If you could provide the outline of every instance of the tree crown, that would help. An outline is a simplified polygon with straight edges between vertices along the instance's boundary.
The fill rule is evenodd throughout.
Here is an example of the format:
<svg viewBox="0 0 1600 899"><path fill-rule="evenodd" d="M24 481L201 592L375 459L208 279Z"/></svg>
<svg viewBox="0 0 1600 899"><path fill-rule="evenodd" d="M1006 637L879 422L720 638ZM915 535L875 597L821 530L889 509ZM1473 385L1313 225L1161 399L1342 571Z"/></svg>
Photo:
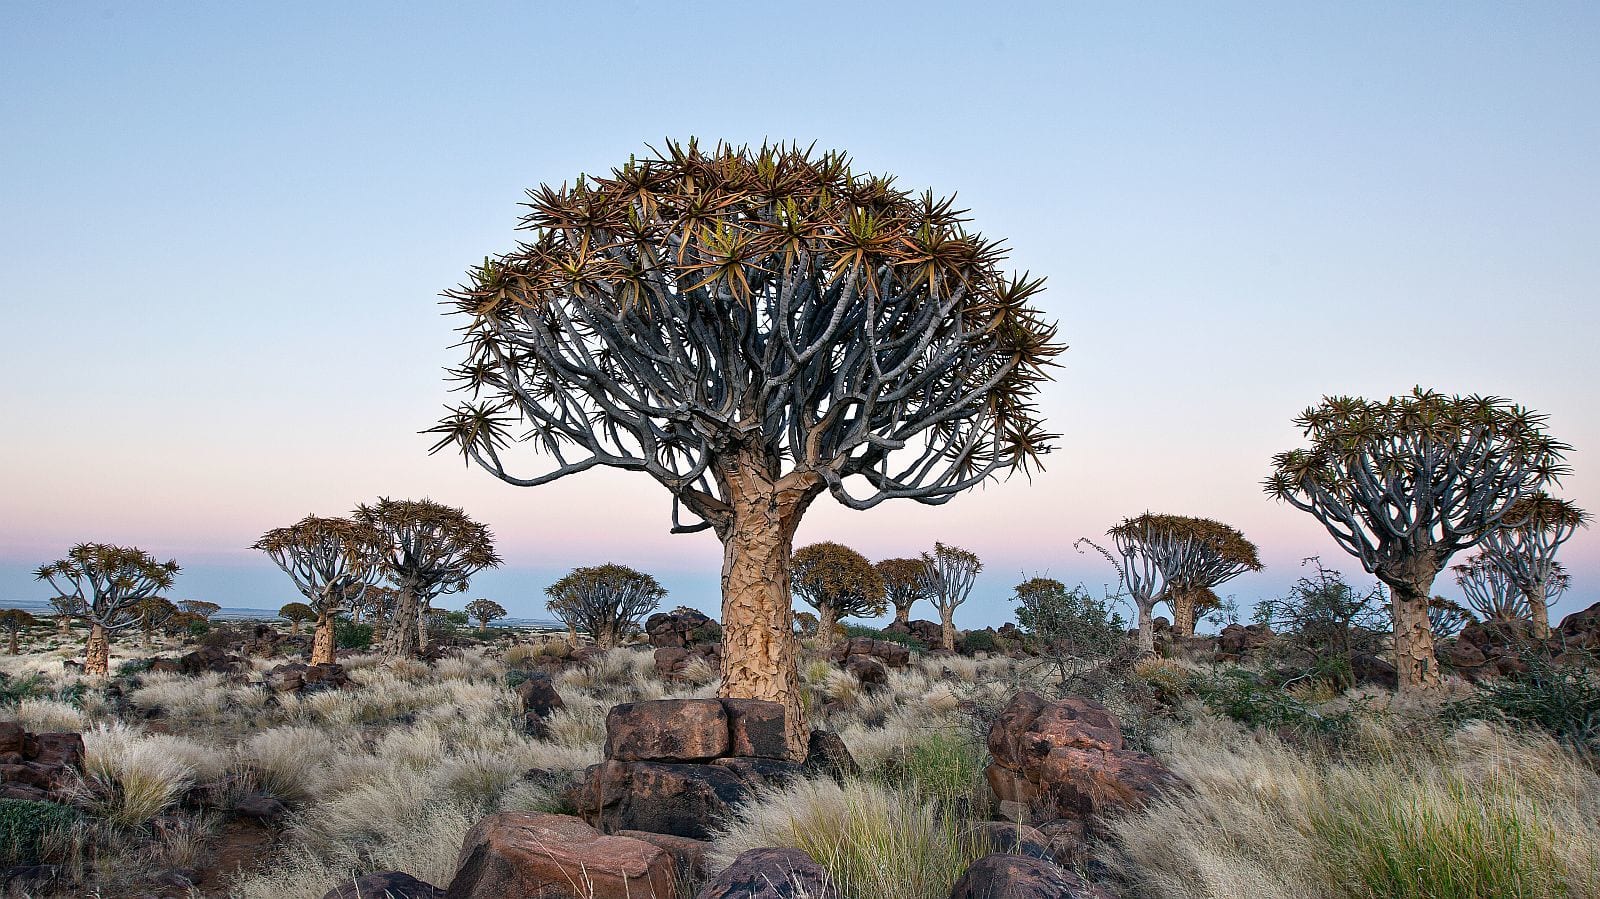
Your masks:
<svg viewBox="0 0 1600 899"><path fill-rule="evenodd" d="M251 546L263 552L286 573L310 604L314 617L318 609L331 613L358 602L380 573L380 560L389 547L379 530L370 524L346 518L309 515L295 524L269 530Z"/></svg>
<svg viewBox="0 0 1600 899"><path fill-rule="evenodd" d="M794 594L819 611L830 609L836 618L857 617L875 617L885 612L886 602L884 582L875 567L861 554L850 548L834 542L820 542L803 547L794 553L792 567L792 589Z"/></svg>
<svg viewBox="0 0 1600 899"><path fill-rule="evenodd" d="M148 553L136 547L121 547L108 544L84 543L71 547L66 558L40 567L35 573L36 580L48 582L60 595L56 608L68 614L80 616L109 630L119 630L134 624L138 619L133 607L139 601L170 588L181 569L174 559L160 564Z"/></svg>
<svg viewBox="0 0 1600 899"><path fill-rule="evenodd" d="M316 611L308 604L301 602L291 602L282 606L279 611L278 616L292 622L303 622L312 620L318 617Z"/></svg>
<svg viewBox="0 0 1600 899"><path fill-rule="evenodd" d="M376 503L359 505L353 518L357 523L376 531L381 549L377 564L394 583L410 582L425 602L438 595L466 590L472 575L486 568L498 567L501 561L494 548L492 533L486 526L470 518L463 510L428 500L395 500L381 497Z"/></svg>
<svg viewBox="0 0 1600 899"><path fill-rule="evenodd" d="M922 558L893 558L876 562L874 567L884 585L885 596L889 603L897 609L909 608L917 602L930 598L932 594L927 564Z"/></svg>
<svg viewBox="0 0 1600 899"><path fill-rule="evenodd" d="M579 567L545 589L549 599L546 606L564 623L599 639L607 635L614 637L637 625L644 615L656 608L667 593L653 576L619 564L608 563L599 566Z"/></svg>
<svg viewBox="0 0 1600 899"><path fill-rule="evenodd" d="M472 271L465 284L446 294L464 317L466 361L451 373L470 397L434 428L437 450L451 446L508 482L531 486L600 465L647 471L699 519L678 529L723 528L732 513L713 486L717 459L732 451L752 452L774 471L785 463L851 507L864 508L896 496L938 503L998 472L1031 467L1052 443L1034 404L1047 369L1062 350L1050 325L1030 303L1043 281L1001 272L1001 245L966 229L965 213L948 200L900 191L891 178L856 172L845 155L784 146L701 148L692 140L573 184L530 191L522 244ZM544 474L511 474L503 454L519 430L554 463ZM845 484L857 475L868 490L858 497ZM902 449L912 458L891 467L889 456Z"/></svg>
<svg viewBox="0 0 1600 899"><path fill-rule="evenodd" d="M488 598L477 598L466 604L464 611L472 618L485 622L505 618L508 614L506 609L498 603Z"/></svg>

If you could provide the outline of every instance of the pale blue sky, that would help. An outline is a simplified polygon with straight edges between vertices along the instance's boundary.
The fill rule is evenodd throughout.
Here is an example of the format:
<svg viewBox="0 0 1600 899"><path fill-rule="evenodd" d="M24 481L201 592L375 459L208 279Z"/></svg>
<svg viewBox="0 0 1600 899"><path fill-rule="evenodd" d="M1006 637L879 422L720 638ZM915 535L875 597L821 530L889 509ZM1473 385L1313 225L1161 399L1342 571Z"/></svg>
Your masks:
<svg viewBox="0 0 1600 899"><path fill-rule="evenodd" d="M1007 586L1038 570L1099 585L1110 573L1069 543L1146 509L1224 518L1261 543L1269 570L1229 585L1243 602L1283 589L1307 554L1358 573L1310 519L1259 494L1271 452L1296 445L1290 418L1325 392L1385 396L1416 384L1509 396L1550 414L1552 430L1578 447L1566 496L1599 508L1596 331L1600 315L1600 6L1593 4L784 4L757 11L749 4L29 4L0 2L0 336L0 598L38 594L24 572L81 539L136 543L190 566L176 590L235 606L281 604L289 586L243 548L264 529L380 495L430 496L467 507L499 532L509 567L479 585L518 614L536 614L540 588L567 567L611 559L655 570L680 598L712 607L719 550L710 536L669 537L666 495L641 475L597 474L523 491L424 452L452 336L434 302L470 263L509 245L522 189L609 167L663 137L817 140L913 187L958 192L984 232L1010 239L1016 264L1050 278L1045 300L1073 347L1044 405L1064 444L1043 477L993 486L938 509L905 503L857 514L820 502L799 539L844 539L874 557L909 554L940 538L973 547L991 566L962 623L1000 623ZM1600 600L1600 540L1591 530L1568 547L1576 586L1561 612Z"/></svg>

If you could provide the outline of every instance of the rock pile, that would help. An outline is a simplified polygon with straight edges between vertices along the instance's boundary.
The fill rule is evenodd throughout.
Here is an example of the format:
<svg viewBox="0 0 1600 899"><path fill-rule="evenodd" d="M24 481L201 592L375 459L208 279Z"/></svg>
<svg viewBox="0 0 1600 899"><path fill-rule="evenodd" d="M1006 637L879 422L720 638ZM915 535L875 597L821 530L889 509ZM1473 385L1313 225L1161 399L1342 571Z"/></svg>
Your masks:
<svg viewBox="0 0 1600 899"><path fill-rule="evenodd" d="M717 622L699 611L681 608L670 612L653 614L647 619L645 627L650 643L655 649L655 665L658 675L667 680L681 680L697 658L715 670L721 669L721 629Z"/></svg>
<svg viewBox="0 0 1600 899"><path fill-rule="evenodd" d="M79 733L28 733L16 722L0 722L0 798L39 801L63 799L62 792L83 768L84 742Z"/></svg>
<svg viewBox="0 0 1600 899"><path fill-rule="evenodd" d="M269 688L278 693L309 693L346 688L352 683L342 664L328 663L309 666L303 663L293 662L274 667L265 673L264 679Z"/></svg>
<svg viewBox="0 0 1600 899"><path fill-rule="evenodd" d="M621 704L613 708L607 718L606 761L588 769L573 795L575 809L587 822L607 832L645 831L700 840L706 838L713 823L757 788L798 777L805 768L787 759L782 704L755 700L681 699Z"/></svg>
<svg viewBox="0 0 1600 899"><path fill-rule="evenodd" d="M925 645L931 650L936 650L942 645L942 628L939 623L920 619L914 619L904 623L895 622L884 628L885 631L904 634L913 637Z"/></svg>
<svg viewBox="0 0 1600 899"><path fill-rule="evenodd" d="M841 665L869 689L886 685L889 669L902 670L908 668L910 663L910 649L895 642L864 637L856 637L838 644L829 653L830 660Z"/></svg>

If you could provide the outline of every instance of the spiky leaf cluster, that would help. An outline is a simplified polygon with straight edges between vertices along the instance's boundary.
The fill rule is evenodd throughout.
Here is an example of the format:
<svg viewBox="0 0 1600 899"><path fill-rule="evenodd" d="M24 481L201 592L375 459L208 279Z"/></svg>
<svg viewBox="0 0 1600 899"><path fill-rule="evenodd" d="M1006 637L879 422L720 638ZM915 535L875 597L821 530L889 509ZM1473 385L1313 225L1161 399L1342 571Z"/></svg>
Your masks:
<svg viewBox="0 0 1600 899"><path fill-rule="evenodd" d="M608 563L603 565L577 568L547 588L549 610L563 623L599 641L617 638L638 627L643 617L656 608L668 592L652 576L620 564Z"/></svg>
<svg viewBox="0 0 1600 899"><path fill-rule="evenodd" d="M1571 502L1537 491L1512 505L1503 519L1503 525L1487 534L1482 541L1482 556L1500 569L1506 578L1525 594L1537 596L1554 588L1561 566L1556 560L1557 550L1581 528L1588 526L1590 515ZM1555 591L1555 596L1565 589L1565 575L1561 574L1561 589Z"/></svg>
<svg viewBox="0 0 1600 899"><path fill-rule="evenodd" d="M174 559L160 564L147 552L138 548L95 543L82 543L71 548L65 558L40 567L35 573L36 579L50 584L59 595L52 603L60 611L84 619L109 631L123 630L138 623L137 603L170 588L181 569Z"/></svg>
<svg viewBox="0 0 1600 899"><path fill-rule="evenodd" d="M529 236L509 253L488 260L447 296L464 318L465 361L451 373L469 397L434 428L437 450L451 446L509 483L532 486L599 465L646 471L700 519L679 529L723 528L731 513L714 489L714 461L734 447L757 450L772 466L812 472L842 503L862 509L896 496L939 503L997 473L1033 465L1052 443L1035 406L1038 389L1061 346L1051 325L1031 303L1043 280L1003 274L1001 245L967 229L965 214L950 199L901 191L888 177L856 172L847 156L791 146L701 148L692 140L575 184L531 190L521 226ZM530 474L513 473L506 450L524 439L551 460ZM859 496L845 481L856 476L866 483Z"/></svg>
<svg viewBox="0 0 1600 899"><path fill-rule="evenodd" d="M1158 522L1149 530L1147 538L1158 551L1159 563L1169 588L1199 592L1207 591L1247 571L1259 571L1262 567L1256 546L1235 528L1214 520L1187 516L1160 515L1148 516Z"/></svg>
<svg viewBox="0 0 1600 899"><path fill-rule="evenodd" d="M882 615L886 607L885 585L877 570L863 555L850 548L834 542L819 542L801 548L794 553L792 564L792 590L794 595L833 620L855 617L870 618Z"/></svg>
<svg viewBox="0 0 1600 899"><path fill-rule="evenodd" d="M323 517L311 515L293 525L269 530L251 547L262 551L289 576L315 614L336 614L358 600L381 572L380 561L388 547L376 527L346 518Z"/></svg>
<svg viewBox="0 0 1600 899"><path fill-rule="evenodd" d="M1518 502L1569 472L1563 460L1570 447L1545 433L1546 417L1497 397L1446 395L1418 387L1408 394L1377 402L1353 397L1328 397L1295 420L1311 445L1275 455L1267 493L1317 517L1343 549L1360 559L1367 570L1384 576L1390 569L1424 557L1437 572L1456 551L1470 548L1501 525Z"/></svg>
<svg viewBox="0 0 1600 899"><path fill-rule="evenodd" d="M920 558L895 558L878 561L874 567L883 583L886 602L900 612L908 611L916 602L931 598L932 594L926 562Z"/></svg>
<svg viewBox="0 0 1600 899"><path fill-rule="evenodd" d="M1468 558L1465 562L1451 567L1455 581L1465 596L1468 606L1482 618L1490 620L1527 620L1533 612L1527 598L1529 594L1504 566L1496 561L1485 548ZM1543 581L1544 598L1547 605L1553 605L1570 586L1570 577L1560 563L1552 563L1547 578Z"/></svg>
<svg viewBox="0 0 1600 899"><path fill-rule="evenodd" d="M487 526L475 521L462 510L429 500L396 500L381 497L376 503L359 505L354 516L357 524L376 532L380 550L376 563L380 571L396 584L408 584L424 605L438 595L463 591L468 588L471 576L484 569L498 567L501 561L494 548L493 536Z"/></svg>

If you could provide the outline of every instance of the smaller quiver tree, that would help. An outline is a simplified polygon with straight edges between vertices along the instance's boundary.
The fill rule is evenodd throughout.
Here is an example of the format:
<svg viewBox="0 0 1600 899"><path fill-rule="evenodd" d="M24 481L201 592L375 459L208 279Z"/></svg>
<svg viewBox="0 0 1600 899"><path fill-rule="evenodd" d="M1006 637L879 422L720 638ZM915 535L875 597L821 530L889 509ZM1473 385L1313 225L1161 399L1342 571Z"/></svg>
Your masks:
<svg viewBox="0 0 1600 899"><path fill-rule="evenodd" d="M395 609L384 632L383 653L390 658L417 656L425 646L425 634L421 621L423 613L438 596L467 590L471 576L484 569L498 567L501 561L495 550L491 531L461 510L426 499L418 501L381 498L375 503L358 506L354 519L377 532L383 550L379 558L380 569L397 591Z"/></svg>
<svg viewBox="0 0 1600 899"><path fill-rule="evenodd" d="M1428 613L1434 581L1455 553L1471 549L1504 525L1519 523L1508 515L1522 502L1570 471L1563 461L1570 447L1544 433L1546 417L1497 397L1448 396L1418 387L1409 394L1377 402L1353 397L1329 397L1294 420L1311 446L1278 454L1264 488L1268 494L1316 517L1338 544L1390 589L1394 649L1400 692L1426 691L1442 685Z"/></svg>
<svg viewBox="0 0 1600 899"><path fill-rule="evenodd" d="M1123 589L1135 606L1138 618L1138 649L1146 653L1154 651L1154 607L1164 599L1166 589L1165 572L1172 548L1179 542L1175 537L1180 519L1176 516L1147 513L1135 518L1129 518L1108 530L1114 552L1087 538L1081 538L1073 543L1080 553L1084 544L1092 547L1108 560L1117 572Z"/></svg>
<svg viewBox="0 0 1600 899"><path fill-rule="evenodd" d="M264 553L289 576L315 615L317 621L309 664L332 664L336 659L334 624L337 616L352 602L358 601L380 574L379 555L383 548L380 536L373 528L351 519L308 516L296 524L268 531L252 547Z"/></svg>
<svg viewBox="0 0 1600 899"><path fill-rule="evenodd" d="M178 603L178 608L182 611L208 621L213 616L222 609L220 605L209 601L193 600L183 600Z"/></svg>
<svg viewBox="0 0 1600 899"><path fill-rule="evenodd" d="M1558 499L1538 491L1514 504L1505 516L1503 525L1483 537L1482 557L1498 568L1522 594L1535 638L1544 639L1550 637L1549 604L1565 587L1554 589L1560 576L1560 567L1555 558L1558 549L1582 527L1587 527L1590 515L1569 501Z"/></svg>
<svg viewBox="0 0 1600 899"><path fill-rule="evenodd" d="M19 654L19 633L23 628L31 626L36 623L35 617L25 610L19 609L0 610L0 624L9 634L9 654L14 656Z"/></svg>
<svg viewBox="0 0 1600 899"><path fill-rule="evenodd" d="M848 617L878 617L887 607L884 582L870 561L853 549L833 542L819 542L801 548L793 554L791 593L818 611L818 636L824 645L831 646L839 642L841 634L839 622Z"/></svg>
<svg viewBox="0 0 1600 899"><path fill-rule="evenodd" d="M65 635L69 634L72 619L82 617L82 607L81 600L74 596L62 596L52 597L48 602L51 607L56 613L54 617L59 633Z"/></svg>
<svg viewBox="0 0 1600 899"><path fill-rule="evenodd" d="M493 600L485 598L479 598L470 602L464 607L468 616L479 621L480 631L486 632L490 622L507 617L507 612L505 608Z"/></svg>
<svg viewBox="0 0 1600 899"><path fill-rule="evenodd" d="M567 626L570 634L585 633L602 649L614 648L622 636L638 628L643 618L656 609L668 592L652 576L625 566L609 563L604 565L577 568L546 589L549 610Z"/></svg>
<svg viewBox="0 0 1600 899"><path fill-rule="evenodd" d="M1167 523L1168 532L1160 557L1166 584L1166 598L1172 610L1174 636L1193 637L1200 606L1208 600L1215 602L1214 588L1248 571L1260 571L1262 567L1256 546L1231 526L1210 519L1181 516L1161 516Z"/></svg>
<svg viewBox="0 0 1600 899"><path fill-rule="evenodd" d="M172 617L180 612L179 606L160 596L145 599L136 604L143 644L148 645L157 629L166 625Z"/></svg>
<svg viewBox="0 0 1600 899"><path fill-rule="evenodd" d="M903 625L908 623L911 610L916 602L932 598L926 562L920 558L897 558L883 560L875 564L875 568L884 585L885 599L895 610L894 623Z"/></svg>
<svg viewBox="0 0 1600 899"><path fill-rule="evenodd" d="M934 551L921 556L927 571L929 598L939 611L941 622L941 646L947 652L954 652L956 631L953 620L954 611L968 599L974 587L976 579L983 566L977 554L955 546L936 542Z"/></svg>
<svg viewBox="0 0 1600 899"><path fill-rule="evenodd" d="M316 620L318 616L315 610L308 604L301 602L290 602L281 607L278 616L290 622L292 633L299 635L302 623Z"/></svg>
<svg viewBox="0 0 1600 899"><path fill-rule="evenodd" d="M109 674L109 635L136 625L140 619L137 607L140 602L170 588L181 569L174 559L160 564L148 553L135 547L122 547L106 544L83 543L73 547L65 558L40 567L35 574L37 580L48 582L61 597L71 598L64 606L75 610L73 614L86 620L91 625L85 656L85 673L91 675Z"/></svg>

